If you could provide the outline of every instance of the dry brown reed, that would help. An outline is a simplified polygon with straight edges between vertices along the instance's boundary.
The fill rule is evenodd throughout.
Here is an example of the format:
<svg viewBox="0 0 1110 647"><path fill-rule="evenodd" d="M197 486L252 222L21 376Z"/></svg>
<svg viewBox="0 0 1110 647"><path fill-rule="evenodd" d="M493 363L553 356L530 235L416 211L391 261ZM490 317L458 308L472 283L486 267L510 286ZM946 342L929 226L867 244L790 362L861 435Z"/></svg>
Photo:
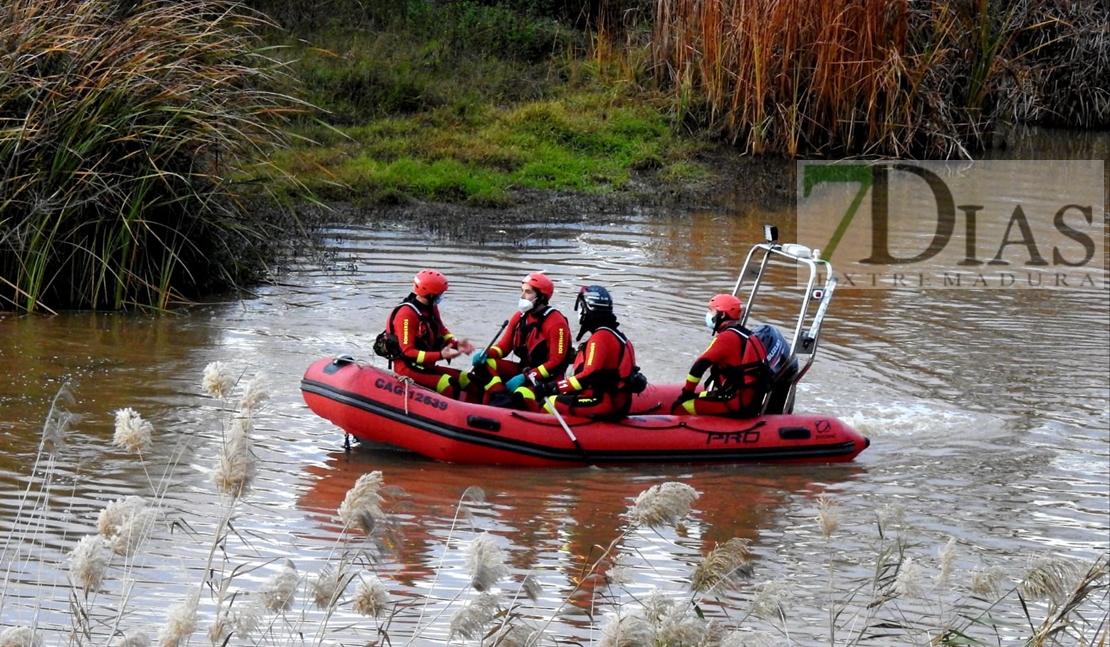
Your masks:
<svg viewBox="0 0 1110 647"><path fill-rule="evenodd" d="M1010 2L946 0L916 4L903 0L660 0L656 5L652 58L658 81L678 97L701 96L708 105L701 119L706 127L755 154L770 152L798 155L874 154L896 156L963 156L986 143L1022 102L1039 105L1051 97L1054 115L1064 115L1057 96L1085 95L1071 123L1079 125L1110 123L1108 75L1110 57L1104 12L1100 21L1074 3L1060 1ZM1061 79L1076 80L1085 91L1059 91ZM1070 46L1089 56L1082 61L1073 60ZM1030 105L1023 114L1036 118L1038 108Z"/></svg>
<svg viewBox="0 0 1110 647"><path fill-rule="evenodd" d="M752 574L752 554L749 542L740 538L731 538L723 544L717 545L696 568L692 577L690 586L691 590L703 594L713 592L719 594L738 587Z"/></svg>

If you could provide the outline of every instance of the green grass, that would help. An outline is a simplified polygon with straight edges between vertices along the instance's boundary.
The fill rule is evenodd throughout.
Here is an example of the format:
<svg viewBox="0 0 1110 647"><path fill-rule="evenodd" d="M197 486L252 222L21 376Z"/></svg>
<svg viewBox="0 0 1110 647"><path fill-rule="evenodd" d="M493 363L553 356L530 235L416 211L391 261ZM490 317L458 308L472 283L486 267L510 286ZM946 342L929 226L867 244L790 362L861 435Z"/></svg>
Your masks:
<svg viewBox="0 0 1110 647"><path fill-rule="evenodd" d="M595 87L570 90L555 97L500 107L488 106L459 115L447 108L413 115L390 117L359 126L319 128L304 133L315 142L289 148L274 157L275 163L326 199L357 200L402 195L414 198L492 205L511 203L514 190L525 189L603 193L626 189L633 169L676 169L661 177L682 180L705 176L689 158L699 145L696 141L680 137L669 128L666 117L652 106L624 97L598 93Z"/></svg>

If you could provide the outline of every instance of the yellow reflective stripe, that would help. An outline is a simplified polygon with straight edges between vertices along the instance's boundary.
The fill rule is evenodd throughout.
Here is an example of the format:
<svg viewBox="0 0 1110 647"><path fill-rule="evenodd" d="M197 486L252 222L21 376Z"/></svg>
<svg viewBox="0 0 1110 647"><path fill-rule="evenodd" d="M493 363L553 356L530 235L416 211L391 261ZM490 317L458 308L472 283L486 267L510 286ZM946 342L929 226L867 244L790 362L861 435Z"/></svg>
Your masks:
<svg viewBox="0 0 1110 647"><path fill-rule="evenodd" d="M494 386L502 383L501 377L496 376L490 380L484 388L487 392Z"/></svg>
<svg viewBox="0 0 1110 647"><path fill-rule="evenodd" d="M426 351L418 351L418 352L415 364L424 364L426 357Z"/></svg>
<svg viewBox="0 0 1110 647"><path fill-rule="evenodd" d="M459 380L460 388L464 389L468 387L471 381L468 373L464 372L459 374Z"/></svg>
<svg viewBox="0 0 1110 647"><path fill-rule="evenodd" d="M487 352L487 356L495 350L498 358L504 358L504 352L500 348L496 346L492 346Z"/></svg>
<svg viewBox="0 0 1110 647"><path fill-rule="evenodd" d="M549 373L545 366L540 365L542 366L538 367L537 371L542 377L547 378L551 375Z"/></svg>
<svg viewBox="0 0 1110 647"><path fill-rule="evenodd" d="M497 363L495 359L487 357L486 364L491 370L496 371L497 367Z"/></svg>
<svg viewBox="0 0 1110 647"><path fill-rule="evenodd" d="M577 390L582 390L582 386L575 376L570 376L566 381L572 386L574 390L579 391Z"/></svg>
<svg viewBox="0 0 1110 647"><path fill-rule="evenodd" d="M448 388L450 387L450 375L446 374L442 374L438 382L436 387L436 391L441 394Z"/></svg>
<svg viewBox="0 0 1110 647"><path fill-rule="evenodd" d="M452 333L448 333L443 336L444 341L449 341L455 337Z"/></svg>
<svg viewBox="0 0 1110 647"><path fill-rule="evenodd" d="M519 387L514 393L519 394L526 399L535 401L535 395L533 391L529 388L525 387Z"/></svg>
<svg viewBox="0 0 1110 647"><path fill-rule="evenodd" d="M696 400L692 399L685 402L680 405L690 414L696 414L695 408L695 404Z"/></svg>
<svg viewBox="0 0 1110 647"><path fill-rule="evenodd" d="M700 380L700 378L692 374L688 374L686 378L687 384L691 384L696 385Z"/></svg>

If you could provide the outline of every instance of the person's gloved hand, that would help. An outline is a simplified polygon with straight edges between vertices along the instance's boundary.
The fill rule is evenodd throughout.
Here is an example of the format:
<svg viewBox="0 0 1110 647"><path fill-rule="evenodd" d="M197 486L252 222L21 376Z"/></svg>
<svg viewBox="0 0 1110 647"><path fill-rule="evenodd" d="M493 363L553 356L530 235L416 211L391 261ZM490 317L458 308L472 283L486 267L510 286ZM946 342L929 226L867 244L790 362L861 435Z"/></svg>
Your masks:
<svg viewBox="0 0 1110 647"><path fill-rule="evenodd" d="M545 378L535 369L531 369L529 370L525 370L523 374L527 380L531 385L535 385Z"/></svg>
<svg viewBox="0 0 1110 647"><path fill-rule="evenodd" d="M556 381L541 381L534 386L534 392L537 398L544 398L558 394L558 387Z"/></svg>
<svg viewBox="0 0 1110 647"><path fill-rule="evenodd" d="M507 380L504 385L507 390L511 392L524 385L526 378L526 374L519 374Z"/></svg>
<svg viewBox="0 0 1110 647"><path fill-rule="evenodd" d="M485 363L487 357L487 353L484 349L473 354L472 359L472 365L475 366Z"/></svg>
<svg viewBox="0 0 1110 647"><path fill-rule="evenodd" d="M682 390L672 405L671 409L672 413L681 408L684 403L695 398L695 393Z"/></svg>

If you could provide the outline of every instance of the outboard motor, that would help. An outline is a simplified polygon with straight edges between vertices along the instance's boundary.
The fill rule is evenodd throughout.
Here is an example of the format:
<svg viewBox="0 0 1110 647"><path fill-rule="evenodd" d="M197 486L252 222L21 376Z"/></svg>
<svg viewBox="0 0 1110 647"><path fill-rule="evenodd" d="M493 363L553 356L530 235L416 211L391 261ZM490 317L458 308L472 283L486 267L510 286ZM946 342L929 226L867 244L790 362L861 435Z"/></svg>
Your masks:
<svg viewBox="0 0 1110 647"><path fill-rule="evenodd" d="M763 324L753 329L752 333L762 342L767 354L767 363L771 373L771 381L770 392L765 410L767 414L792 413L785 408L789 407L792 411L792 403L788 403L791 388L799 369L797 358L791 356L789 345L781 333L774 326Z"/></svg>

